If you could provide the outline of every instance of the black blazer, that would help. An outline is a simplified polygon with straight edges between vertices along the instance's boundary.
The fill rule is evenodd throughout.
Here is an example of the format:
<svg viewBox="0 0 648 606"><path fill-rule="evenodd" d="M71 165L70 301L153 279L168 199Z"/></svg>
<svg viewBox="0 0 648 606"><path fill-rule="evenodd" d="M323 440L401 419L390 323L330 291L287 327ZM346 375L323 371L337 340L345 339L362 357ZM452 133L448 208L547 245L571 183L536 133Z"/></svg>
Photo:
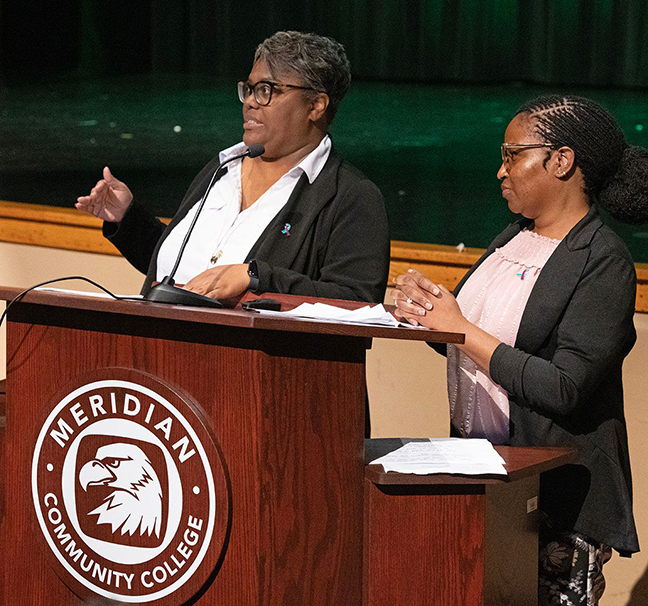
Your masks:
<svg viewBox="0 0 648 606"><path fill-rule="evenodd" d="M558 528L575 531L613 547L625 555L640 550L632 510L632 487L623 404L622 363L636 341L633 319L636 291L636 271L630 255L621 239L600 220L594 204L589 212L569 233L556 249L543 268L526 305L514 347L500 343L492 356L489 371L493 380L508 392L510 404L510 444L520 446L573 446L579 451L576 463L541 475L541 507ZM457 286L455 294L487 257L532 222L523 218L502 232Z"/></svg>
<svg viewBox="0 0 648 606"><path fill-rule="evenodd" d="M357 170L341 160L333 148L323 168L312 184L302 175L287 203L267 227L247 255L246 262L256 259L260 282L257 292L274 292L375 302L383 302L389 267L389 238L386 212L383 198L377 187ZM169 227L164 225L135 200L120 224L104 223L104 234L137 269L147 274L142 290L146 292L156 277L158 251L165 238L202 196L218 163L216 157L194 179ZM286 223L291 225L289 236L282 232Z"/></svg>

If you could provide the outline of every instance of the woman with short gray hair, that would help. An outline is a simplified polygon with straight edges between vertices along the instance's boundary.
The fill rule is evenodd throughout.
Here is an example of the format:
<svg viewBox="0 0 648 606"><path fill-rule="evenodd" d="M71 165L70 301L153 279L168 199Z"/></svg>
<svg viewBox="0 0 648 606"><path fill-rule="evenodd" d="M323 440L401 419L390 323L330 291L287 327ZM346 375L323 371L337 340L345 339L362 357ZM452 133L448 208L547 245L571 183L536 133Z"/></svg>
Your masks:
<svg viewBox="0 0 648 606"><path fill-rule="evenodd" d="M313 34L290 31L278 32L260 44L256 49L254 62L265 61L273 77L277 74L293 73L311 89L307 94L314 96L319 91L326 92L329 98L327 113L328 123L331 123L343 98L349 90L351 80L350 65L342 45L333 39Z"/></svg>
<svg viewBox="0 0 648 606"><path fill-rule="evenodd" d="M79 197L76 207L104 219L104 233L134 266L147 274L143 292L169 274L203 196L207 195L202 213L196 222L175 275L177 281L193 292L216 299L236 299L248 290L378 302L383 300L389 263L389 239L384 201L376 185L341 159L333 147L328 129L350 84L350 67L342 44L317 34L289 31L276 33L258 46L248 79L238 83L238 94L243 106L243 141L221 152L194 180L168 227L155 218L106 167L102 178L87 196ZM214 175L219 163L252 149L261 150L256 157L247 156L231 161L226 170Z"/></svg>

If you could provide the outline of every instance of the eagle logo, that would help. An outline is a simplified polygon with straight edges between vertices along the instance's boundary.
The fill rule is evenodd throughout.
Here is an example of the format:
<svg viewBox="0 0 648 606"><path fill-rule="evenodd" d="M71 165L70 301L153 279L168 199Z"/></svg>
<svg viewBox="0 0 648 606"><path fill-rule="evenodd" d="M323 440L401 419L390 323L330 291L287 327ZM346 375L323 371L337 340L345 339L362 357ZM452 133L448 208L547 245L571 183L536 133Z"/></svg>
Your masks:
<svg viewBox="0 0 648 606"><path fill-rule="evenodd" d="M123 443L112 443L98 447L93 459L85 463L81 468L78 475L79 484L86 493L99 487L109 491L100 505L87 514L96 517L96 525L110 525L112 534L150 536L160 537L163 509L163 493L161 484L151 462L143 450L135 444Z"/></svg>

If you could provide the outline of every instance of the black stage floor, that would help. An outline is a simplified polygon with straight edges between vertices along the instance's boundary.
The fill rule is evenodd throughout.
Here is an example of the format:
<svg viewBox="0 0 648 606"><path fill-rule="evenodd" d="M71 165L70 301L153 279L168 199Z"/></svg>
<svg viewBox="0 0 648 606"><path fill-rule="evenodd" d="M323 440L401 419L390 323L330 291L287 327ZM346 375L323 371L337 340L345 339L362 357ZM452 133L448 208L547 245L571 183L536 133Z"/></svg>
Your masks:
<svg viewBox="0 0 648 606"><path fill-rule="evenodd" d="M159 215L170 216L196 172L220 150L241 139L241 106L236 96L235 82L188 76L137 76L94 81L15 86L0 90L0 199L69 207L97 181L105 164ZM631 143L648 147L648 93L640 91L552 89L517 85L503 86L435 85L355 82L332 127L333 142L345 157L378 184L387 200L393 239L483 247L513 218L500 194L496 173L500 163L499 149L507 122L521 102L546 92L567 92L587 95L607 106L614 113ZM636 261L648 263L648 226L613 225L625 239Z"/></svg>

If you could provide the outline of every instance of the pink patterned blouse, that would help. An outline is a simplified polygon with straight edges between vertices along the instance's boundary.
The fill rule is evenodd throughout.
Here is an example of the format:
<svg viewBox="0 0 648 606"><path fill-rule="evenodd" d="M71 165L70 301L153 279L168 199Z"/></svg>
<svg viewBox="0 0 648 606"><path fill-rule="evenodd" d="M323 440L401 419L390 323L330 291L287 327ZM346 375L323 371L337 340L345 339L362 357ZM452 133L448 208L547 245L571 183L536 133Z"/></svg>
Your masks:
<svg viewBox="0 0 648 606"><path fill-rule="evenodd" d="M522 315L531 292L544 265L560 242L525 229L503 246L490 255L465 283L457 298L463 314L468 320L506 344L514 346ZM490 379L486 372L455 346L448 345L448 391L452 424L462 437L474 437L485 438L495 444L507 444L509 440L509 402L507 393Z"/></svg>

